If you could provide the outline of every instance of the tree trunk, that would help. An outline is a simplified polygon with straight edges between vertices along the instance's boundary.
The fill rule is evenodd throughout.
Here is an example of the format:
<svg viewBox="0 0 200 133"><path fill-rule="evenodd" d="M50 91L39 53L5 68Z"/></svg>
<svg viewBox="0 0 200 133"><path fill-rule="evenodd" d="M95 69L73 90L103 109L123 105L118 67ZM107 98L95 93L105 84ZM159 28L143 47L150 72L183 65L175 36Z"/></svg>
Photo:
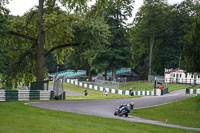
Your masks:
<svg viewBox="0 0 200 133"><path fill-rule="evenodd" d="M90 67L88 70L88 80L91 81L92 81L92 77Z"/></svg>
<svg viewBox="0 0 200 133"><path fill-rule="evenodd" d="M112 69L112 81L116 81L116 65L114 65Z"/></svg>
<svg viewBox="0 0 200 133"><path fill-rule="evenodd" d="M151 75L152 75L152 55L154 43L155 33L155 32L154 30L150 39L150 48L149 61L149 65L148 70L149 68L148 72L148 76Z"/></svg>
<svg viewBox="0 0 200 133"><path fill-rule="evenodd" d="M36 81L40 81L44 80L44 42L45 44L44 35L44 30L43 23L44 25L43 12L44 0L39 0L39 5L38 20L38 42L36 48L36 53L37 51L36 56Z"/></svg>
<svg viewBox="0 0 200 133"><path fill-rule="evenodd" d="M105 80L107 80L107 69L105 69Z"/></svg>

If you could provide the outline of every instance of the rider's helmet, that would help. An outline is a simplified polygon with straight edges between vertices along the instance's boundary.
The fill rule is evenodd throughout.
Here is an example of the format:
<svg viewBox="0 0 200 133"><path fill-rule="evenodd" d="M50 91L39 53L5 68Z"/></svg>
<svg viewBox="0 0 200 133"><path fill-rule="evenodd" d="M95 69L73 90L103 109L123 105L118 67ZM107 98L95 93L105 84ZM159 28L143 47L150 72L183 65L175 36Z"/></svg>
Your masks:
<svg viewBox="0 0 200 133"><path fill-rule="evenodd" d="M134 102L131 102L130 105L133 110Z"/></svg>

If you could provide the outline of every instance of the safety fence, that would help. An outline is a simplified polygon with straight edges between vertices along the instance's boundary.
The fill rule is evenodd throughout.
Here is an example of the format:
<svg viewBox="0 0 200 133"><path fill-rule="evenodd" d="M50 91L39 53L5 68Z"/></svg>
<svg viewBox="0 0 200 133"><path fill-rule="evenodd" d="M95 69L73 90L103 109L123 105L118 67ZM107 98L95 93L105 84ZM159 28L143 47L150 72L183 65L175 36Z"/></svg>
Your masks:
<svg viewBox="0 0 200 133"><path fill-rule="evenodd" d="M72 80L68 79L67 78L67 83L70 83L78 86L82 86L82 87L91 89L99 91L105 91L105 90L110 93L117 94L125 95L129 95L129 91L127 90L122 90L107 88L102 87L90 84L85 83ZM165 94L167 92L168 92L168 88L166 88L167 90L163 91L165 90L155 89L152 91L146 91L148 90L140 91L133 91L133 94L136 96L146 95L147 96L153 95L154 96L159 96Z"/></svg>
<svg viewBox="0 0 200 133"><path fill-rule="evenodd" d="M53 100L54 98L54 91L50 91L36 90L0 90L0 101L21 101L36 100Z"/></svg>
<svg viewBox="0 0 200 133"><path fill-rule="evenodd" d="M200 94L200 89L194 89L186 88L186 94Z"/></svg>

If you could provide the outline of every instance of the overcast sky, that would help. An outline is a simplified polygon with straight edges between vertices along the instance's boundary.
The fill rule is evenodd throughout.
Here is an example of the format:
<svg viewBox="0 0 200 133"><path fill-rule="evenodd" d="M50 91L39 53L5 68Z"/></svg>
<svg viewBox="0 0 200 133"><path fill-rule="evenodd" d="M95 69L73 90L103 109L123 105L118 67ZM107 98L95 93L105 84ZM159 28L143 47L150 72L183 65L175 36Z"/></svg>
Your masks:
<svg viewBox="0 0 200 133"><path fill-rule="evenodd" d="M6 6L10 9L12 15L20 15L20 16L22 15L35 5L38 5L38 0L14 0L10 1L9 5ZM142 5L143 1L144 0L135 0L135 4L133 12L133 17L134 17L139 7ZM171 4L179 3L184 0L169 0L167 1ZM132 19L128 20L131 21L131 20Z"/></svg>

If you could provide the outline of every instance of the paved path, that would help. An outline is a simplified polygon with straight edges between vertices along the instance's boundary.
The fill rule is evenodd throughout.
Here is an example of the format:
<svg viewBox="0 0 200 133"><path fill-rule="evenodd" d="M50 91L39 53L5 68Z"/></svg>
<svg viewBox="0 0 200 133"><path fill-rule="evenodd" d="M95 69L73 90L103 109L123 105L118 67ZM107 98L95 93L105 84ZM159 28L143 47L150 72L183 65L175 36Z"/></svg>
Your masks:
<svg viewBox="0 0 200 133"><path fill-rule="evenodd" d="M117 117L113 115L114 112L116 108L120 106L121 104L125 104L129 103L133 101L135 104L134 109L143 108L154 106L157 106L162 104L166 104L172 102L184 99L195 96L193 95L184 95L184 90L180 90L168 94L163 96L149 96L137 98L123 99L100 100L82 101L62 101L46 102L28 103L29 105L47 109L64 111L82 114L91 115L109 118L120 119L133 122L139 122L152 124L170 127L193 130L200 131L200 128L193 128L169 124L157 121L150 120L146 120L141 118L129 116L128 118L124 117Z"/></svg>

